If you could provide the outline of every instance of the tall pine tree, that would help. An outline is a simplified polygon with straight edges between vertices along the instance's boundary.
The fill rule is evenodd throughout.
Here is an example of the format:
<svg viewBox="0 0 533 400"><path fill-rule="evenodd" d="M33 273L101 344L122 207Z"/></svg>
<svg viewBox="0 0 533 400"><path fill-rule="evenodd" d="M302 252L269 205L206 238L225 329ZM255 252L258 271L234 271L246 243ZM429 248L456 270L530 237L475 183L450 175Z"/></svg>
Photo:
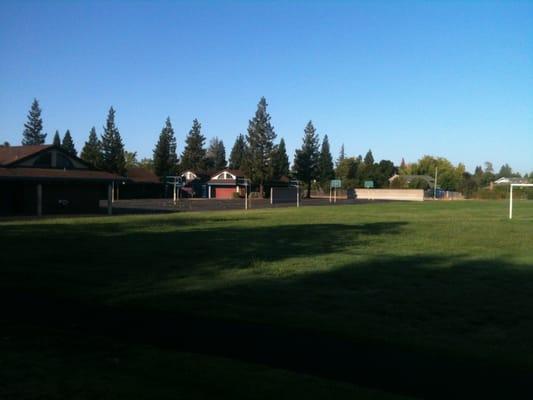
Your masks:
<svg viewBox="0 0 533 400"><path fill-rule="evenodd" d="M322 142L319 161L319 178L321 183L323 187L328 187L329 181L335 177L332 156L330 150L329 141L327 135L325 135Z"/></svg>
<svg viewBox="0 0 533 400"><path fill-rule="evenodd" d="M279 144L274 148L272 155L272 179L279 179L284 176L289 176L289 161L288 156L286 150L285 142L282 137Z"/></svg>
<svg viewBox="0 0 533 400"><path fill-rule="evenodd" d="M78 155L70 132L67 128L67 130L63 138L63 140L61 146L63 150L74 156Z"/></svg>
<svg viewBox="0 0 533 400"><path fill-rule="evenodd" d="M92 127L89 136L88 141L86 141L82 150L80 154L80 158L88 162L97 168L102 168L102 154L101 143L97 135L95 127Z"/></svg>
<svg viewBox="0 0 533 400"><path fill-rule="evenodd" d="M102 152L102 165L105 170L121 174L125 173L125 162L124 147L120 133L115 123L115 111L112 106L108 113L108 115L101 140Z"/></svg>
<svg viewBox="0 0 533 400"><path fill-rule="evenodd" d="M182 154L180 166L182 171L191 170L196 172L205 170L205 163L206 151L204 147L205 139L201 132L201 125L197 119L194 119L192 128L189 132L185 141L185 147Z"/></svg>
<svg viewBox="0 0 533 400"><path fill-rule="evenodd" d="M47 134L42 132L43 126L41 115L41 109L37 100L38 99L34 99L32 103L31 108L28 114L28 121L24 125L23 137L22 142L23 145L35 145L44 144Z"/></svg>
<svg viewBox="0 0 533 400"><path fill-rule="evenodd" d="M296 150L294 161L294 168L297 178L307 184L307 197L310 198L311 187L312 181L318 177L319 145L319 137L311 121L309 121L304 131L303 141L301 149Z"/></svg>
<svg viewBox="0 0 533 400"><path fill-rule="evenodd" d="M159 177L163 177L167 175L175 175L177 171L177 159L176 148L177 146L173 128L169 116L167 118L161 132L157 143L153 152L153 159L154 171Z"/></svg>
<svg viewBox="0 0 533 400"><path fill-rule="evenodd" d="M345 158L345 153L344 144L342 144L340 149L339 156L336 162L336 167L338 168L339 165L344 161L346 157Z"/></svg>
<svg viewBox="0 0 533 400"><path fill-rule="evenodd" d="M235 142L231 151L229 162L229 169L245 169L245 163L247 152L247 144L244 135L239 134Z"/></svg>
<svg viewBox="0 0 533 400"><path fill-rule="evenodd" d="M61 147L61 138L58 130L56 130L54 136L53 141L53 145L59 147Z"/></svg>
<svg viewBox="0 0 533 400"><path fill-rule="evenodd" d="M209 169L213 169L215 171L219 171L225 168L227 164L226 160L226 156L225 147L222 140L218 139L218 136L211 139L209 147L207 151L206 162Z"/></svg>
<svg viewBox="0 0 533 400"><path fill-rule="evenodd" d="M374 164L374 159L371 149L370 151L369 149L364 158L364 164L367 166L373 166Z"/></svg>
<svg viewBox="0 0 533 400"><path fill-rule="evenodd" d="M262 196L265 181L269 180L272 172L271 161L272 152L276 135L270 121L271 118L267 111L267 104L266 100L263 96L259 101L255 115L249 123L247 139L249 150L246 165L249 176L254 182L259 184L259 189Z"/></svg>

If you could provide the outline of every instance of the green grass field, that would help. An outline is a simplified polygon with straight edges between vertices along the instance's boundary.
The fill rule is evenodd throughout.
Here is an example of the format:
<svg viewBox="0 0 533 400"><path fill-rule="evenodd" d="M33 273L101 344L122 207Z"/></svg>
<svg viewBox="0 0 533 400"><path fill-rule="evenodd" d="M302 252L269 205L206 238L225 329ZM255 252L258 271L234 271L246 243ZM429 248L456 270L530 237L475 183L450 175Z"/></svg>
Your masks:
<svg viewBox="0 0 533 400"><path fill-rule="evenodd" d="M0 359L0 398L114 398L118 397L141 398L274 398L384 398L385 392L369 390L346 383L229 358L169 348L155 342L106 336L96 328L85 331L67 323L78 307L101 307L112 312L153 315L166 321L183 316L230 323L245 323L317 334L358 344L430 356L532 371L533 358L533 202L517 202L512 222L507 219L507 202L466 202L384 203L331 207L309 207L266 210L105 217L69 218L0 222L2 302L11 312L1 316ZM59 318L46 319L41 312L48 303L66 305ZM99 325L98 313L92 312L90 324Z"/></svg>

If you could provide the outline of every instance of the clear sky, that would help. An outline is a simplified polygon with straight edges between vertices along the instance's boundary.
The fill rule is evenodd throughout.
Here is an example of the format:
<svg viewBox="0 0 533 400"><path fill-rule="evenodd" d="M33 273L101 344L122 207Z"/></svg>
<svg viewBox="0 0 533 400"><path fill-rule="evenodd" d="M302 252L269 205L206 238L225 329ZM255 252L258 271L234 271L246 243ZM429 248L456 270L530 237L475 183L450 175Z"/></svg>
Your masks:
<svg viewBox="0 0 533 400"><path fill-rule="evenodd" d="M140 157L150 156L166 117L170 116L175 129L180 152L193 118L201 120L205 136L223 138L228 155L237 133L245 133L260 96L266 96L276 133L286 140L290 158L300 142L306 122L312 119L320 135L328 134L335 158L343 142L348 155L364 154L371 147L376 159L415 161L425 154L445 156L455 163L464 162L469 170L489 159L498 168L504 161L520 172L533 171L533 1L350 2L282 1L254 2L176 2L86 2L80 1L0 2L0 7L0 140L19 145L27 112L34 96L40 101L49 142L57 128L62 134L69 127L79 151L94 124L100 134L110 105L117 109L117 122L127 150L136 151Z"/></svg>

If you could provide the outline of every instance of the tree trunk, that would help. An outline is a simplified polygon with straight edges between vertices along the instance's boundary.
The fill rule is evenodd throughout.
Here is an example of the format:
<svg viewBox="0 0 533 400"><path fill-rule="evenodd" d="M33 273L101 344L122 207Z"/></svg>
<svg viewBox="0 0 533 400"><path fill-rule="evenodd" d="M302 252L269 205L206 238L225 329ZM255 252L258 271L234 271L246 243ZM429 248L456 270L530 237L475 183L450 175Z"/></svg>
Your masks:
<svg viewBox="0 0 533 400"><path fill-rule="evenodd" d="M311 181L308 181L307 194L307 198L311 198Z"/></svg>

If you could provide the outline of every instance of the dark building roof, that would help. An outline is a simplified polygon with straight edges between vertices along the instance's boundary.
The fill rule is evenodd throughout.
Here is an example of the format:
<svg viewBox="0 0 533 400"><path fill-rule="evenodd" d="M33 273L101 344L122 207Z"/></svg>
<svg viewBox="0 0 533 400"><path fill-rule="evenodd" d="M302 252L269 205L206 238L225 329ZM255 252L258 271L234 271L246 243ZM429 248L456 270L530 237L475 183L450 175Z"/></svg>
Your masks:
<svg viewBox="0 0 533 400"><path fill-rule="evenodd" d="M100 182L107 182L123 180L126 179L119 176L108 172L96 170L89 164L75 156L69 154L57 146L51 145L26 145L22 146L10 146L0 147L0 180L24 180L28 181L53 180L70 180ZM52 168L25 166L19 166L22 161L41 153L43 153L53 149L63 153L72 160L76 160L84 168Z"/></svg>
<svg viewBox="0 0 533 400"><path fill-rule="evenodd" d="M134 167L127 170L126 174L127 178L134 183L161 183L160 179L156 174L151 171L141 167Z"/></svg>
<svg viewBox="0 0 533 400"><path fill-rule="evenodd" d="M0 165L8 165L20 160L28 157L54 146L50 145L26 145L24 146L6 146L0 147Z"/></svg>
<svg viewBox="0 0 533 400"><path fill-rule="evenodd" d="M8 168L0 167L0 180L6 180L10 179L19 180L72 180L95 181L105 182L119 180L124 180L124 178L107 172L83 169L68 170L66 169L40 168L24 168L20 167L12 168Z"/></svg>

